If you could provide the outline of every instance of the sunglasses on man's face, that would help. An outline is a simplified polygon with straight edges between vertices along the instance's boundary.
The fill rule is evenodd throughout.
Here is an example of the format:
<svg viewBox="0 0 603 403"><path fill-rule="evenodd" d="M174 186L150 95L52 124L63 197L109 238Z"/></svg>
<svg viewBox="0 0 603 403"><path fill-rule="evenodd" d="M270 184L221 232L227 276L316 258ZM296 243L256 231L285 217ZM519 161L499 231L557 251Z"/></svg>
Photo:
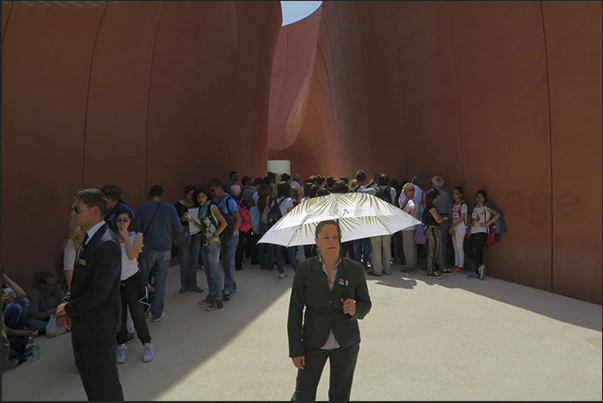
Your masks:
<svg viewBox="0 0 603 403"><path fill-rule="evenodd" d="M74 205L72 207L72 212L73 210L76 214L80 214L83 209L88 208L90 207L82 207Z"/></svg>

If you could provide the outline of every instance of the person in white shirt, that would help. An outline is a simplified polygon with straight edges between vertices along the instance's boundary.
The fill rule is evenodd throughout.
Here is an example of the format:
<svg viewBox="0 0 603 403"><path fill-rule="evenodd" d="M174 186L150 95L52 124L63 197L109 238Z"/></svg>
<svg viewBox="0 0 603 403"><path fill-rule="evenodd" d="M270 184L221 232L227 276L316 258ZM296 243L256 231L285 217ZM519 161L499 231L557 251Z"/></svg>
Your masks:
<svg viewBox="0 0 603 403"><path fill-rule="evenodd" d="M451 270L458 274L464 274L464 261L465 257L464 250L464 242L467 226L467 215L468 209L467 205L463 199L464 188L461 186L456 186L452 192L452 197L454 204L452 207L452 216L451 227L449 228L449 232L452 237L455 257L455 265Z"/></svg>
<svg viewBox="0 0 603 403"><path fill-rule="evenodd" d="M301 175L299 174L295 174L294 173L292 182L290 184L291 187L293 187L297 188L299 193L301 194L303 191L303 189L299 182L301 181Z"/></svg>
<svg viewBox="0 0 603 403"><path fill-rule="evenodd" d="M402 230L402 239L404 255L406 263L405 267L401 270L404 272L411 273L415 271L417 266L417 248L414 239L415 231L415 227L413 226ZM400 204L400 208L406 213L418 219L418 209L414 200L415 188L412 183L408 182L403 187L401 197L404 196L404 200Z"/></svg>

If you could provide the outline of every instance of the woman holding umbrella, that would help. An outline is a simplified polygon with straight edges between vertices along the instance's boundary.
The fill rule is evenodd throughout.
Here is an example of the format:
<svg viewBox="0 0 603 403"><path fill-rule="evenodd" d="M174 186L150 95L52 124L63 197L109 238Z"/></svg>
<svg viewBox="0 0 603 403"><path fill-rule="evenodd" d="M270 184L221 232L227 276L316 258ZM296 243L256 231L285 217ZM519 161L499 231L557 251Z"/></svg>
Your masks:
<svg viewBox="0 0 603 403"><path fill-rule="evenodd" d="M319 223L315 231L315 241L319 251L319 255L299 262L293 281L288 318L289 355L298 371L295 391L291 400L315 400L317 388L326 360L330 360L331 369L329 393L329 400L346 401L350 400L350 393L359 349L360 337L358 319L364 318L372 306L362 264L341 256L340 233L337 220L327 220Z"/></svg>

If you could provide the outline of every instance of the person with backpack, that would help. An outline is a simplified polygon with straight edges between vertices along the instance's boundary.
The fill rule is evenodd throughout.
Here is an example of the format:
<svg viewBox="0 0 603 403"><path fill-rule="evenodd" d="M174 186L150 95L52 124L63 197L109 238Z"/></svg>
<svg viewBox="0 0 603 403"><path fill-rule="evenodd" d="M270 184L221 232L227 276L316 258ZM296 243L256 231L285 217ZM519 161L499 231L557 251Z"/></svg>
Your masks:
<svg viewBox="0 0 603 403"><path fill-rule="evenodd" d="M281 218L293 209L293 200L289 197L290 193L290 186L287 182L283 181L277 185L277 197L270 204L270 209L267 216L266 227L268 231ZM267 244L266 249L266 257L269 270L273 267L271 262L275 261L279 274L279 280L288 276L284 271L284 260L281 245ZM295 256L296 249L293 246L287 249L290 262L295 272L296 271L298 262Z"/></svg>
<svg viewBox="0 0 603 403"><path fill-rule="evenodd" d="M490 225L496 222L502 215L486 205L488 203L487 194L483 189L476 192L476 205L472 211L470 231L470 235L464 246L465 255L475 264L477 271L466 278L471 279L478 279L483 280L485 273L485 269L483 252L490 230Z"/></svg>
<svg viewBox="0 0 603 403"><path fill-rule="evenodd" d="M235 270L239 271L243 269L242 262L249 239L249 235L251 231L251 219L250 210L245 199L240 196L234 196L241 215L242 221L239 230L240 234L236 252L235 257Z"/></svg>
<svg viewBox="0 0 603 403"><path fill-rule="evenodd" d="M452 196L454 203L452 210L452 220L449 232L452 237L455 259L455 266L450 270L457 274L464 274L464 242L467 226L467 215L468 209L467 205L463 199L464 188L462 186L458 186L453 189Z"/></svg>
<svg viewBox="0 0 603 403"><path fill-rule="evenodd" d="M219 178L214 178L208 182L208 188L215 198L210 202L216 205L226 220L228 224L226 229L220 233L221 248L220 253L220 259L225 275L224 282L223 299L227 301L231 299L231 294L237 292L237 288L235 278L235 256L238 244L239 236L239 228L242 222L242 218L236 200L225 191Z"/></svg>
<svg viewBox="0 0 603 403"><path fill-rule="evenodd" d="M353 250L354 260L363 264L364 268L366 269L370 260L371 246L370 238L361 238L353 241ZM357 170L356 175L356 186L350 187L350 192L368 193L373 195L375 194L375 190L366 186L367 178L366 173L362 170Z"/></svg>
<svg viewBox="0 0 603 403"><path fill-rule="evenodd" d="M260 215L256 244L258 257L258 263L262 270L268 269L269 264L267 260L267 244L263 243L257 243L266 232L267 230L267 216L270 209L270 205L273 199L271 192L270 184L266 181L265 181L259 185L257 195L256 206ZM270 267L273 267L273 260L270 264Z"/></svg>
<svg viewBox="0 0 603 403"><path fill-rule="evenodd" d="M380 276L383 274L391 275L391 240L392 236L390 234L386 235L376 236L370 238L372 250L371 264L372 266L371 270L367 271L367 275ZM389 176L383 172L378 175L378 185L375 192L375 196L385 201L390 204L394 205L396 190L389 186Z"/></svg>

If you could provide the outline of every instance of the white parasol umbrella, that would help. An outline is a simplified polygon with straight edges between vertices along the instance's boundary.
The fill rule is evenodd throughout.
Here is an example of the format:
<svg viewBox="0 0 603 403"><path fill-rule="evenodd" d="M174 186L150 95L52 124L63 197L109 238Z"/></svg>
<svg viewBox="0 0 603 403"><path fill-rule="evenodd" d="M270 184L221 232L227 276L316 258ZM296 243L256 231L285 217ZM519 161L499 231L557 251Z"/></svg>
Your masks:
<svg viewBox="0 0 603 403"><path fill-rule="evenodd" d="M289 246L315 244L315 229L317 224L322 221L331 219L339 221L342 242L382 235L392 234L401 230L421 223L421 222L388 202L367 193L336 193L328 195L309 199L298 205L271 227L258 242Z"/></svg>

